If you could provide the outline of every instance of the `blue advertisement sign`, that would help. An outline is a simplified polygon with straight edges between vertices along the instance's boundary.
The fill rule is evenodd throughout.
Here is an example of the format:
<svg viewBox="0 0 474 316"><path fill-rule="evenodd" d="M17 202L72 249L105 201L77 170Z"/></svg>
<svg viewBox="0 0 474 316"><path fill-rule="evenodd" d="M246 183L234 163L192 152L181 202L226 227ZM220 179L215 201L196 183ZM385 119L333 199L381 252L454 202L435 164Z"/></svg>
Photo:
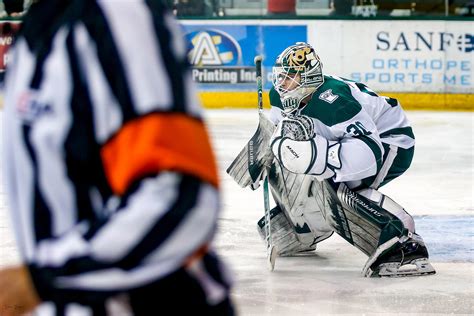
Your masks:
<svg viewBox="0 0 474 316"><path fill-rule="evenodd" d="M264 89L271 89L271 69L278 55L287 47L297 42L307 42L307 27L303 25L263 25L241 24L236 23L232 25L215 24L207 24L197 25L183 24L184 35L188 51L188 57L192 67L193 80L198 83L200 89L207 90L250 90L255 88L256 76L254 62L255 55L263 55Z"/></svg>

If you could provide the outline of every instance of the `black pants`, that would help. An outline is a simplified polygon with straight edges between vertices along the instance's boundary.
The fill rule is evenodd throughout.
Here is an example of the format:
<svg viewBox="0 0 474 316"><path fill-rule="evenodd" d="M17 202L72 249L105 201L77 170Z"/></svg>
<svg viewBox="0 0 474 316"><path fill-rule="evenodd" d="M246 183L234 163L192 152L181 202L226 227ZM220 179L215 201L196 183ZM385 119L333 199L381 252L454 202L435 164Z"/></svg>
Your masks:
<svg viewBox="0 0 474 316"><path fill-rule="evenodd" d="M18 13L23 11L23 0L2 0L4 1L5 9L9 15L10 14L15 12L19 12Z"/></svg>
<svg viewBox="0 0 474 316"><path fill-rule="evenodd" d="M197 280L190 275L185 269L180 269L160 281L130 292L130 302L134 315L158 316L159 315L188 315L223 316L230 316L235 315L232 303L228 297L223 301L216 305L210 305L206 302L206 298L203 289ZM207 270L217 283L224 284L217 266L217 262L214 257L204 259Z"/></svg>

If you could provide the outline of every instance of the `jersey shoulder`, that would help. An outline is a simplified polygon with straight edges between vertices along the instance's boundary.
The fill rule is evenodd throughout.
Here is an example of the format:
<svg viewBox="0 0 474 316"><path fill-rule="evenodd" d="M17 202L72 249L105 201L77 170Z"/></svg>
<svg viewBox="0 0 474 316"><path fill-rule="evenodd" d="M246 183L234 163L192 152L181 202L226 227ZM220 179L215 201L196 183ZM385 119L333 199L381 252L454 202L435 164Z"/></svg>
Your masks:
<svg viewBox="0 0 474 316"><path fill-rule="evenodd" d="M349 120L360 112L362 108L358 101L352 96L351 89L349 85L341 79L325 75L323 85L319 87L306 107L301 112L301 114L309 116L319 120L327 126L332 126Z"/></svg>

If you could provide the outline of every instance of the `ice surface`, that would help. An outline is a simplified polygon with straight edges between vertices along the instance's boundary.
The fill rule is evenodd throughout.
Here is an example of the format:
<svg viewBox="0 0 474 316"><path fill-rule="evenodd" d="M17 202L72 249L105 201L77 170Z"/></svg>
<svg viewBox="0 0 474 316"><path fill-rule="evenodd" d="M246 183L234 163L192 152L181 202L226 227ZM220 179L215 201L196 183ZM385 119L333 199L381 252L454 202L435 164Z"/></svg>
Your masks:
<svg viewBox="0 0 474 316"><path fill-rule="evenodd" d="M427 244L437 274L432 276L391 279L368 279L361 276L360 272L367 258L359 251L336 235L320 243L315 255L277 259L274 273L266 270L265 247L256 230L256 222L263 214L263 194L261 190L241 189L224 171L256 130L258 119L257 110L207 111L207 119L210 125L221 173L224 209L215 246L234 271L236 282L234 290L234 298L242 315L289 315L352 314L364 315L391 314L474 314L474 261L473 172L474 166L473 149L474 113L408 112L408 116L413 126L417 142L413 164L407 173L386 186L381 190L406 208L415 218L417 232L422 236Z"/></svg>
<svg viewBox="0 0 474 316"><path fill-rule="evenodd" d="M232 294L240 315L269 315L276 316L340 314L373 315L384 314L426 315L431 314L474 314L474 239L473 188L474 178L473 113L408 112L408 116L413 125L417 142L414 161L407 173L384 187L382 191L406 208L415 218L417 230L426 242L437 274L432 276L389 279L368 279L361 276L360 272L366 260L366 256L336 235L318 245L315 255L277 259L274 273L267 270L265 247L256 230L256 222L263 214L263 196L261 190L241 189L224 171L257 128L258 119L257 110L207 110L206 116L218 161L221 180L223 210L221 215L215 246L233 272L235 283ZM4 189L0 186L0 266L19 262L13 239L4 199Z"/></svg>

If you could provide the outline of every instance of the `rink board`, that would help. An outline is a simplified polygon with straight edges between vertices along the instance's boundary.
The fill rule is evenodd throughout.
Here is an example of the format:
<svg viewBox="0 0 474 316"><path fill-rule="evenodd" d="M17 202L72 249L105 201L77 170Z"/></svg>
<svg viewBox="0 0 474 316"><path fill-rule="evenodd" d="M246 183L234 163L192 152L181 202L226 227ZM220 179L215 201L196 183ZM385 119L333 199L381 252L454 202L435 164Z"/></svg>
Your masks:
<svg viewBox="0 0 474 316"><path fill-rule="evenodd" d="M405 109L426 110L472 111L474 107L474 37L471 21L432 20L381 20L367 21L326 19L328 20L182 20L184 35L189 52L193 80L197 83L203 105L207 108L252 108L256 103L253 58L257 55L263 56L263 89L266 94L272 87L272 67L277 55L289 45L299 41L307 42L314 46L323 63L323 72L364 83L379 94L397 98ZM263 102L268 106L268 95Z"/></svg>
<svg viewBox="0 0 474 316"><path fill-rule="evenodd" d="M202 103L205 108L252 108L256 105L254 56L263 55L263 77L264 103L268 107L268 92L272 85L272 67L278 54L288 46L300 41L307 42L314 46L323 63L323 72L362 82L381 95L397 98L405 109L424 110L474 111L474 35L471 20L345 20L329 19L321 20L309 19L287 20L283 19L267 20L230 20L220 19L216 20L180 20L183 38L187 48L192 79L196 82ZM19 26L20 21L0 21L0 73L2 76L9 59L8 49Z"/></svg>
<svg viewBox="0 0 474 316"><path fill-rule="evenodd" d="M448 94L418 93L380 92L379 95L392 97L398 99L403 108L407 110L425 110L448 111L474 111L474 94ZM211 109L234 109L256 108L257 102L257 92L210 91L200 92L199 95L202 105L206 108ZM263 92L263 99L264 107L269 107L269 100L268 93Z"/></svg>

